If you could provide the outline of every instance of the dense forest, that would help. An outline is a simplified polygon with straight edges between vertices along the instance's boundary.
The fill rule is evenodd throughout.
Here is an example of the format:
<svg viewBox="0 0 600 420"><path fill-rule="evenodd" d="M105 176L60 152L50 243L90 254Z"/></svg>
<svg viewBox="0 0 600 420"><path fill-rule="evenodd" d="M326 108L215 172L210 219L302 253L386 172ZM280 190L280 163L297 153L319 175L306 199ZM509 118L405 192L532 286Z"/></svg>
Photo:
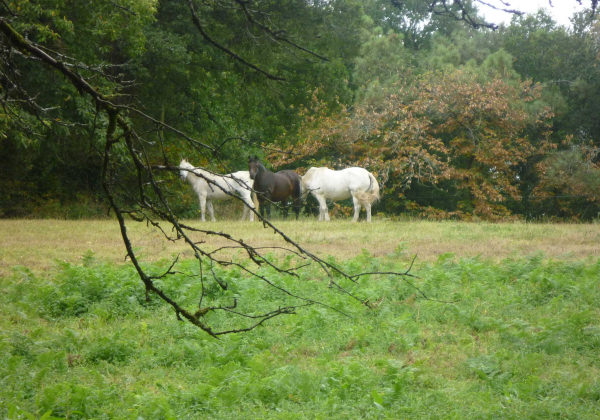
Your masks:
<svg viewBox="0 0 600 420"><path fill-rule="evenodd" d="M246 169L248 156L257 154L276 169L296 169L302 174L310 165L340 168L355 165L367 168L379 178L384 196L374 209L391 217L403 214L439 219L449 218L471 220L538 219L587 220L600 216L600 23L592 0L589 10L573 15L571 27L560 26L542 11L534 15L514 15L509 26L486 25L477 8L485 7L478 1L288 0L245 1L109 0L0 0L0 217L91 217L107 214L106 190L123 204L145 183L167 183L169 208L182 217L193 215L198 205L174 171L158 171L143 181L139 165L175 167L182 157L218 173Z"/></svg>

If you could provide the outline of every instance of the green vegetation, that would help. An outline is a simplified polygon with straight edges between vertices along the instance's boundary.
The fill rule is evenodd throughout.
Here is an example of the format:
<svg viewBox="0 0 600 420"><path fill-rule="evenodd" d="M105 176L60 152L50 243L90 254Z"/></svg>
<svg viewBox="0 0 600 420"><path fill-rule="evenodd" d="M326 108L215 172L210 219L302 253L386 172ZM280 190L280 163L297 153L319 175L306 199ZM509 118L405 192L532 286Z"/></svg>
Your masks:
<svg viewBox="0 0 600 420"><path fill-rule="evenodd" d="M424 299L417 290L402 279L383 276L364 277L349 288L375 305L371 310L327 287L327 278L312 268L303 269L299 280L263 269L276 283L320 300L350 316L319 306L307 306L296 313L268 321L265 326L246 334L211 338L188 323L178 322L170 309L155 297L146 303L141 283L131 266L103 263L88 252L80 264L61 263L42 276L20 266L0 279L0 353L0 417L7 418L202 418L501 418L597 418L600 401L600 364L597 356L600 349L600 261L559 261L537 256L494 261L443 254L437 260L421 265L411 282L429 297L454 303ZM217 274L231 285L220 298L225 303L238 293L262 302L265 309L294 300L235 270L218 270ZM359 269L405 270L410 261L401 250L378 259L366 253L339 263L349 271ZM193 307L197 283L192 277L173 277L161 287ZM165 269L167 264L156 262L147 268L154 273ZM210 312L214 322L227 323L229 318Z"/></svg>
<svg viewBox="0 0 600 420"><path fill-rule="evenodd" d="M117 207L149 209L163 215L165 208L157 209L149 179L156 179L169 201L169 209L180 217L191 217L197 205L192 194L173 174L155 170L157 165L174 166L185 156L194 164L222 173L245 169L248 155L258 154L279 169L303 169L320 164L332 167L363 166L375 173L386 191L377 209L391 216L405 214L436 219L492 220L521 219L594 220L600 213L600 118L600 33L596 0L584 1L591 9L573 16L571 28L561 27L543 12L516 18L495 32L482 23L480 9L489 8L489 2L478 0L429 1L349 0L322 1L278 0L213 2L165 0L102 0L86 2L67 0L5 0L0 7L0 217L37 217L96 218L106 213L106 187L110 187Z"/></svg>

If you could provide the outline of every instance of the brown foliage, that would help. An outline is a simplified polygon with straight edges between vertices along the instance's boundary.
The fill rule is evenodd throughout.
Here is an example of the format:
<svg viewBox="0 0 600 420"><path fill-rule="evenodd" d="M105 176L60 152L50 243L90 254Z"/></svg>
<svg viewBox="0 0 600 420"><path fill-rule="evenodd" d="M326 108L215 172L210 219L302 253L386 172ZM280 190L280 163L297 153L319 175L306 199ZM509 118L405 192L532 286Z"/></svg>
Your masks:
<svg viewBox="0 0 600 420"><path fill-rule="evenodd" d="M528 104L540 98L540 87L527 82L507 82L500 79L479 81L476 74L465 70L457 70L449 73L430 73L417 78L415 82L400 82L385 97L358 105L352 110L344 109L334 114L327 115L317 102L302 128L299 141L288 149L294 153L278 160L279 165L302 159L310 164L324 164L331 166L355 164L377 172L388 188L405 191L415 182L425 183L456 191L467 191L470 198L469 210L459 209L453 212L419 208L440 217L440 213L461 217L476 216L486 218L506 217L509 213L504 204L508 197L516 201L520 198L517 168L535 154L542 153L549 149L548 109L543 109L534 115L528 111Z"/></svg>

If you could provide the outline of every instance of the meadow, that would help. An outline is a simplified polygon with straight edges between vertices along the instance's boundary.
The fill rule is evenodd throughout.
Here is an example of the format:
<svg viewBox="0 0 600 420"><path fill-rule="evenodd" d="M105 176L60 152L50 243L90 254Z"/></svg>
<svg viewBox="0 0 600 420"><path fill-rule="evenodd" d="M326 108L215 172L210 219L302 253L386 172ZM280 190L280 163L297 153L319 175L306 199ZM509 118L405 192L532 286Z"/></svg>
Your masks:
<svg viewBox="0 0 600 420"><path fill-rule="evenodd" d="M387 418L600 418L600 224L459 223L376 219L372 224L337 221L323 225L311 220L277 222L278 226L309 249L348 271L405 271L416 254L412 283L380 275L365 276L348 288L375 303L371 309L327 287L327 277L314 266L303 268L301 278L288 277L263 266L261 273L293 291L315 298L345 313L315 305L273 319L251 332L213 338L175 317L172 310L155 297L147 303L140 279L127 261L115 221L1 220L0 226L0 418L126 418L165 419L228 418L322 419ZM129 230L148 267L160 272L174 255L181 254L183 265L192 263L182 245L166 243L158 233L132 223ZM234 268L216 268L217 274L231 284L234 292L268 308L293 301ZM280 246L279 239L260 224L226 221L206 224L212 229L239 235L258 246ZM193 306L185 292L194 287L195 278L175 277L162 285L172 295ZM270 259L285 264L288 257L274 249ZM212 322L227 324L227 318L214 313ZM219 241L208 241L206 247L220 247ZM425 299L413 286L432 299Z"/></svg>

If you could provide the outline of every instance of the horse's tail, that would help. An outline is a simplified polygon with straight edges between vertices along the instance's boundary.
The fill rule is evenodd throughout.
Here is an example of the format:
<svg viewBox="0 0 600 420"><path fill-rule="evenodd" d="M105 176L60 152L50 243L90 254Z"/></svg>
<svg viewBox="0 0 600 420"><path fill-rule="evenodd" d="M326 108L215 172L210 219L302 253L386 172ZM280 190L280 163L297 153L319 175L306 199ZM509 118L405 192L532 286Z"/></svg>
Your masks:
<svg viewBox="0 0 600 420"><path fill-rule="evenodd" d="M302 179L298 174L297 176L293 177L292 181L294 189L293 194L295 199L301 199L302 197Z"/></svg>
<svg viewBox="0 0 600 420"><path fill-rule="evenodd" d="M369 172L370 186L368 191L370 192L374 202L380 199L380 188L378 182L374 176Z"/></svg>
<svg viewBox="0 0 600 420"><path fill-rule="evenodd" d="M368 189L364 191L357 194L357 198L361 201L366 202L371 204L375 202L380 199L380 190L379 185L375 177L369 172L368 173L369 181L369 185Z"/></svg>

